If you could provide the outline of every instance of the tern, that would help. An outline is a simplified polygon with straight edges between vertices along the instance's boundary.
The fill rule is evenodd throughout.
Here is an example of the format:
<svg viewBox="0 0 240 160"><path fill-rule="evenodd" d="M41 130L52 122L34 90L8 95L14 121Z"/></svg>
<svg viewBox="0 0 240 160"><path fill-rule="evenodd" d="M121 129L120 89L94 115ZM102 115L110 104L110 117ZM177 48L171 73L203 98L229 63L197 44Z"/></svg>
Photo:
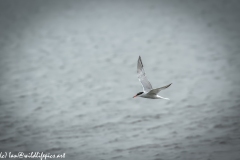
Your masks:
<svg viewBox="0 0 240 160"><path fill-rule="evenodd" d="M137 66L137 70L138 78L143 88L143 92L140 92L136 94L133 98L138 97L154 99L164 99L169 100L169 98L165 98L158 95L158 94L160 91L165 89L169 87L172 83L170 84L159 88L153 89L151 84L148 80L147 78L144 70L142 61L140 56L139 55Z"/></svg>

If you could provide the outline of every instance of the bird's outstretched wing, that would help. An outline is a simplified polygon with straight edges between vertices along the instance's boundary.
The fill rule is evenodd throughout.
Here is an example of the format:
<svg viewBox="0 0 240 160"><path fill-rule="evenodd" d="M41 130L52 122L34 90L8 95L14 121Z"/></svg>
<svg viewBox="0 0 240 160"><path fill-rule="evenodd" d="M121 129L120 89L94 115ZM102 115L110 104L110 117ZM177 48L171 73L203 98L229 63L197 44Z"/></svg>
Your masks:
<svg viewBox="0 0 240 160"><path fill-rule="evenodd" d="M143 68L143 64L140 55L139 57L137 66L137 70L138 78L142 85L144 93L145 92L150 92L148 91L152 90L152 86L150 82L148 80L145 74L145 72Z"/></svg>
<svg viewBox="0 0 240 160"><path fill-rule="evenodd" d="M152 89L152 90L147 93L149 94L158 94L160 91L165 89L169 87L172 83L171 84L161 87L162 88Z"/></svg>

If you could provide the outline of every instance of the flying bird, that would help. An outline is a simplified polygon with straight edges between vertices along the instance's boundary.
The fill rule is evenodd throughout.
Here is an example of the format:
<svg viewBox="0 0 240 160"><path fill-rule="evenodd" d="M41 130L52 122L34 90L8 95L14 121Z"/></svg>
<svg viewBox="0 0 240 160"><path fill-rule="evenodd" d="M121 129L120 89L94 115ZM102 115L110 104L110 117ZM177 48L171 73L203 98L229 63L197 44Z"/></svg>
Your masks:
<svg viewBox="0 0 240 160"><path fill-rule="evenodd" d="M165 89L169 87L172 83L170 84L159 88L153 89L151 84L148 80L147 78L144 70L142 61L140 56L139 55L137 66L137 70L138 78L140 82L141 83L143 88L143 92L140 92L136 94L133 98L138 97L154 99L164 99L169 100L169 98L165 98L158 95L158 94L160 91Z"/></svg>

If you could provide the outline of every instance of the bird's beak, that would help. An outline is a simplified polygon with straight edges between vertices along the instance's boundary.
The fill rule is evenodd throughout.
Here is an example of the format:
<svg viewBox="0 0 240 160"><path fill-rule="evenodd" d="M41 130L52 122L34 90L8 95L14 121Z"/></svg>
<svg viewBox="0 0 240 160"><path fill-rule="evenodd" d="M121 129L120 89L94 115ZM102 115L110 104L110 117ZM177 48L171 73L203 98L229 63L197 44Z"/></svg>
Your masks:
<svg viewBox="0 0 240 160"><path fill-rule="evenodd" d="M132 97L134 98L138 96L136 95L134 96Z"/></svg>

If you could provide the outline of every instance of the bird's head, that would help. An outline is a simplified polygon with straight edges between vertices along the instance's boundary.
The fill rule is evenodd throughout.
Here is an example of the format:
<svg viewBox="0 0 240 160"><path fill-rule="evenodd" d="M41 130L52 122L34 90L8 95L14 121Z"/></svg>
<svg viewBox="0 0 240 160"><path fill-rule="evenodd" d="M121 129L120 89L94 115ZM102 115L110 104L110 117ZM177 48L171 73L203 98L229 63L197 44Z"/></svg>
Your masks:
<svg viewBox="0 0 240 160"><path fill-rule="evenodd" d="M134 98L144 93L145 92L140 92L136 94L133 98Z"/></svg>

